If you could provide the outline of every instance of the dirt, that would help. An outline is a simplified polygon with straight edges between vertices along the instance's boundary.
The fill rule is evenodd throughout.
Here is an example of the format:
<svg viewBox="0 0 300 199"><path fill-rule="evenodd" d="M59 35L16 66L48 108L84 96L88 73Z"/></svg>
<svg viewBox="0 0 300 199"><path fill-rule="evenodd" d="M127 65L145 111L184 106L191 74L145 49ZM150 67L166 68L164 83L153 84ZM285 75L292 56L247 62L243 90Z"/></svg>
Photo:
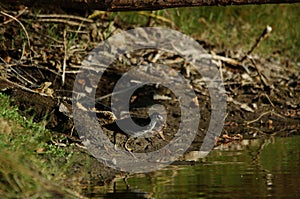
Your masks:
<svg viewBox="0 0 300 199"><path fill-rule="evenodd" d="M75 142L81 145L71 115L71 105L72 92L76 76L87 53L106 37L109 28L113 35L122 29L125 30L131 27L120 21L112 21L105 15L93 20L74 26L58 22L48 23L32 17L33 13L29 10L19 17L26 27L31 45L29 50L27 39L20 37L20 32L25 33L16 21L5 23L10 18L2 17L0 31L3 36L1 43L0 57L3 59L0 66L1 77L0 82L0 90L14 99L13 105L17 105L24 116L29 118L33 117L35 122L46 121L46 127L58 133L63 133L69 136L70 143ZM232 65L225 62L221 63L222 72L227 98L227 112L223 134L233 135L238 134L251 139L276 134L282 136L288 136L300 133L300 74L291 62L287 64L271 58L266 59L258 56L253 56L253 60L247 59L240 65ZM153 151L166 145L175 135L179 127L181 114L178 99L169 89L158 85L147 85L135 91L131 98L130 111L131 116L146 118L148 114L148 108L154 104L160 104L166 107L167 113L167 121L163 128L164 139L158 134L153 135L150 139L138 138L132 139L127 143L133 152L144 152ZM185 60L170 64L171 68L181 72L191 83L197 97L190 106L200 110L201 117L196 138L189 150L195 150L199 149L207 130L211 115L210 98L206 87L201 80L201 75L192 69L188 73ZM123 56L108 68L98 84L96 98L111 93L117 80L128 70L137 65L137 59L140 59L140 63L150 63L158 52L154 48ZM94 163L92 176L102 181L115 175L116 171L106 168L101 163ZM115 132L104 127L103 130L112 142L116 142L117 146L123 149L128 137L121 132ZM234 53L224 49L215 49L203 41L199 42L208 51L223 56ZM96 111L110 111L110 96L96 103ZM179 56L166 53L159 59L168 61L181 60ZM64 85L62 82L63 66L65 62L67 66ZM57 39L46 33L54 26ZM83 87L89 85L94 82L82 82ZM69 111L61 111L62 103ZM13 11L8 11L12 15L17 14ZM74 33L79 29L83 32ZM189 127L186 127L185 131L189 131ZM114 133L116 133L116 140L114 140ZM239 56L233 59L239 60ZM123 115L117 115L118 119Z"/></svg>

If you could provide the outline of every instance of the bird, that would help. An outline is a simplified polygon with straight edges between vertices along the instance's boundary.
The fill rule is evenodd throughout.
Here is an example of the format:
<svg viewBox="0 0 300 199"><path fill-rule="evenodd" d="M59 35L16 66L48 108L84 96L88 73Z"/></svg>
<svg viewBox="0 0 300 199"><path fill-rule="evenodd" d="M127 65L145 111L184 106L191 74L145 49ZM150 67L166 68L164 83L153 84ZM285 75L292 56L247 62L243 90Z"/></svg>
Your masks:
<svg viewBox="0 0 300 199"><path fill-rule="evenodd" d="M122 119L117 119L112 123L102 126L105 128L114 132L114 143L116 148L116 133L121 133L125 135L126 135L127 139L124 146L126 150L130 152L131 148L130 150L127 145L129 141L131 138L142 137L146 137L150 134L160 131L162 126L164 122L164 117L157 112L153 112L148 118L133 118L129 117ZM130 125L131 123L130 119L131 119L141 126L134 126ZM163 135L159 134L162 138L163 139L164 139Z"/></svg>

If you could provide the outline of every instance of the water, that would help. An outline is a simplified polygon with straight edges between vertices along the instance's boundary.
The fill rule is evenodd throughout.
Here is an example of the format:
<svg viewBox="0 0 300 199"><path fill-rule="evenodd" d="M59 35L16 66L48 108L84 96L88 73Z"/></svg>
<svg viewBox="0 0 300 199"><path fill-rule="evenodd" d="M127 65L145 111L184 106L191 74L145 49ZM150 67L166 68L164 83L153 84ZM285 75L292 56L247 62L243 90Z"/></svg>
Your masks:
<svg viewBox="0 0 300 199"><path fill-rule="evenodd" d="M241 143L222 146L212 151L206 158L189 165L172 165L162 170L147 174L130 175L129 177L117 179L110 186L104 187L94 187L87 196L98 198L142 198L173 199L184 198L184 199L201 198L300 198L300 136L284 137L271 137L267 139L245 140ZM196 159L198 152L193 152L185 157L189 160Z"/></svg>

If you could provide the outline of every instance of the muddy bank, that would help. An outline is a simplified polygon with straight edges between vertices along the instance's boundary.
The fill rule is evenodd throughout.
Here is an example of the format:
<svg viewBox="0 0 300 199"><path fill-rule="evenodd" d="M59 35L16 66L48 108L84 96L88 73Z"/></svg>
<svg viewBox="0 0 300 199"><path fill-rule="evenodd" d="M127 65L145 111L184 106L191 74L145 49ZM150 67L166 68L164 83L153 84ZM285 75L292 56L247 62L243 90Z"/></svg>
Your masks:
<svg viewBox="0 0 300 199"><path fill-rule="evenodd" d="M22 31L17 22L13 21L0 28L4 38L0 55L2 60L0 67L1 76L0 83L0 90L14 99L13 104L18 106L23 115L29 118L33 117L36 122L46 121L46 127L57 133L67 134L68 143L77 143L79 148L83 146L74 127L72 116L71 101L75 77L83 70L81 65L86 55L102 41L109 36L132 27L119 21L112 21L106 16L93 20L79 17L65 22L56 22L46 23L38 14L35 19L32 12L28 11L20 17L26 27L28 38L17 37ZM295 69L297 64L282 62L271 58L267 59L255 55L240 62L244 55L238 55L226 49L215 49L204 41L197 41L208 51L218 55L236 60L238 64L233 65L221 59L216 58L226 91L227 101L227 112L223 134L239 134L250 139L273 134L284 136L299 134L300 112L300 73ZM201 116L198 129L198 133L190 150L199 150L210 121L211 111L210 96L206 85L201 75L183 57L154 49L147 49L121 56L107 69L99 82L95 85L91 76L90 82L82 81L82 87L97 86L96 99L111 94L116 83L127 71L142 64L150 66L154 63L166 63L171 68L181 73L189 82L197 97L190 105L191 108L199 109ZM166 110L167 120L162 130L164 136L157 134L148 139L140 138L131 139L127 146L134 152L147 152L156 150L166 145L175 135L179 127L181 114L179 102L174 93L164 86L150 84L137 89L131 97L130 102L130 115L140 118L146 118L148 114L148 108L154 104L162 104ZM90 178L97 182L102 182L115 176L118 171L107 168L94 159L89 167ZM123 148L127 140L126 135L104 127L103 130L112 142L116 142L117 146ZM110 111L111 98L109 96L103 98L96 103L96 111ZM74 172L86 166L78 162L78 165L74 165ZM15 10L10 12L15 15ZM189 131L189 126L184 130ZM120 114L118 118L124 117ZM61 109L66 106L66 110Z"/></svg>

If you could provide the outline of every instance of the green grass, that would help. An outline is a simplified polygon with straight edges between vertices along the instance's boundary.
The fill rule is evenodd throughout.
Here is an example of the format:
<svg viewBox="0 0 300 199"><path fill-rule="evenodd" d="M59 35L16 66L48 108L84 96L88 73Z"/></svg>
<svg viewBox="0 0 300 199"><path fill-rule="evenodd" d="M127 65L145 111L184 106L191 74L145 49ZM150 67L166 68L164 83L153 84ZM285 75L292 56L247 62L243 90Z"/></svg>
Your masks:
<svg viewBox="0 0 300 199"><path fill-rule="evenodd" d="M76 196L76 192L67 188L73 185L65 183L67 171L77 158L78 154L73 150L72 145L68 147L61 147L53 144L51 140L56 139L56 136L45 129L43 125L35 123L19 115L17 107L10 107L10 100L7 96L0 94L0 175L0 198L30 198L61 197L72 198Z"/></svg>
<svg viewBox="0 0 300 199"><path fill-rule="evenodd" d="M289 59L293 61L300 61L299 53L300 39L300 4L286 4L280 5L276 5L247 5L243 6L211 7L203 7L172 9L161 11L156 11L156 14L172 20L179 29L184 33L192 36L193 38L203 40L212 45L216 46L219 51L229 50L234 51L239 51L246 53L255 42L266 26L269 25L274 29L269 38L262 43L254 52L266 58L273 56L284 60ZM148 18L133 12L121 12L113 15L128 23L144 26L147 24Z"/></svg>

